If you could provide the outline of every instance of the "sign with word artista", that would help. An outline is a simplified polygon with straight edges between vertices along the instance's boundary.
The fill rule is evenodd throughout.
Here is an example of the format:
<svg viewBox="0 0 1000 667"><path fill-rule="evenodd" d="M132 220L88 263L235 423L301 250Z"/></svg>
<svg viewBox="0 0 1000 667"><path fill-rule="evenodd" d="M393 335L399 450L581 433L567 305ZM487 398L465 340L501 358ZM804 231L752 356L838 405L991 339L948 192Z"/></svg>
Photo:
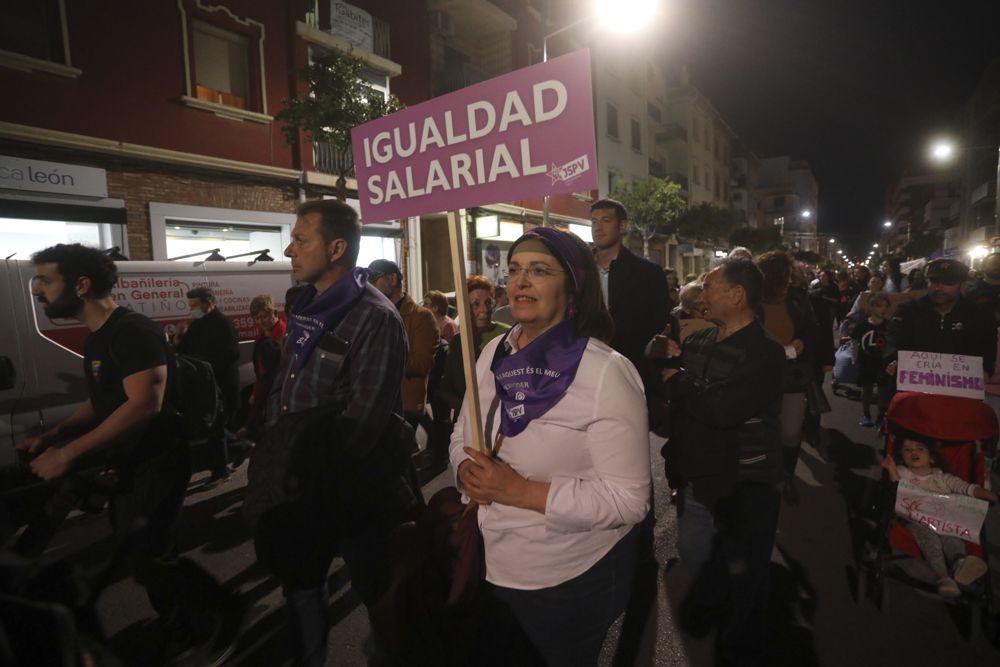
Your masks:
<svg viewBox="0 0 1000 667"><path fill-rule="evenodd" d="M985 393L982 358L975 356L925 352L902 351L898 352L897 376L897 387L899 391L911 391L942 395L963 397L984 400Z"/></svg>
<svg viewBox="0 0 1000 667"><path fill-rule="evenodd" d="M375 222L467 207L597 187L596 158L589 51L583 50L450 93L353 129L352 144L363 221Z"/></svg>
<svg viewBox="0 0 1000 667"><path fill-rule="evenodd" d="M895 508L896 515L914 523L926 526L942 536L956 537L972 543L980 544L979 536L989 505L986 501L969 496L934 493L914 484L902 481L898 485Z"/></svg>
<svg viewBox="0 0 1000 667"><path fill-rule="evenodd" d="M36 160L0 155L0 190L5 189L63 194L100 198L106 198L108 194L106 171L98 168Z"/></svg>

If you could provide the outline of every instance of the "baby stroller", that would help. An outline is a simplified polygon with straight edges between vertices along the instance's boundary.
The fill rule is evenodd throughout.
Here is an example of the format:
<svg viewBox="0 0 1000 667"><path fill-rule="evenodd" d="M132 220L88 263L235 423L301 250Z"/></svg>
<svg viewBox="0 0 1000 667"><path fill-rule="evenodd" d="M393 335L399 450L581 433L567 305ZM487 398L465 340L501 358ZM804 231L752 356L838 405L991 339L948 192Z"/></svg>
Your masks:
<svg viewBox="0 0 1000 667"><path fill-rule="evenodd" d="M832 389L836 395L841 384L857 385L860 373L859 365L855 360L851 334L855 326L859 323L859 319L862 313L856 313L855 315L844 319L839 326L840 343L835 355L835 362L832 374Z"/></svg>
<svg viewBox="0 0 1000 667"><path fill-rule="evenodd" d="M885 437L885 454L890 457L907 436L938 441L940 452L950 473L984 487L989 474L988 465L996 450L998 427L996 415L984 402L973 399L899 391L893 398L886 414ZM936 591L935 578L926 564L914 538L895 514L897 485L883 472L878 502L875 507L876 527L874 534L875 542L865 548L859 564L856 597L859 604L867 597L873 598L881 612L889 609L889 579L896 579L928 591ZM968 608L969 638L973 639L984 626L992 642L998 641L998 606L991 593L991 571L963 590L962 595L952 601ZM986 558L988 538L985 525L978 545L965 541L966 554Z"/></svg>

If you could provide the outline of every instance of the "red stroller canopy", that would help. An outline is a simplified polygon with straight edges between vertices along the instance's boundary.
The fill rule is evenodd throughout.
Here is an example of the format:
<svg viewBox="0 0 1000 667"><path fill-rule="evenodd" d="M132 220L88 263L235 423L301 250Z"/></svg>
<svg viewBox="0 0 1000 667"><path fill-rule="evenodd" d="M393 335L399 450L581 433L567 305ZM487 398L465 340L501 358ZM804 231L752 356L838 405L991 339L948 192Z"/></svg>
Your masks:
<svg viewBox="0 0 1000 667"><path fill-rule="evenodd" d="M964 441L989 439L995 437L998 431L997 417L991 407L982 401L969 398L936 395L913 392L898 392L891 401L886 416L889 422L908 431L939 440Z"/></svg>

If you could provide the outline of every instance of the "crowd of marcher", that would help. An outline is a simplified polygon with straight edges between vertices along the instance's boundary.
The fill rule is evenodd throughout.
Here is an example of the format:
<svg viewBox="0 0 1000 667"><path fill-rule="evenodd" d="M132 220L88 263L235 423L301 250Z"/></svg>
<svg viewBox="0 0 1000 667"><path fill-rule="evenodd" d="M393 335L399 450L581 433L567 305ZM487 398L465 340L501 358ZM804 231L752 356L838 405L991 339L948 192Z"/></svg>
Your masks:
<svg viewBox="0 0 1000 667"><path fill-rule="evenodd" d="M904 277L893 258L879 272L816 270L777 250L758 256L740 247L706 273L683 280L627 248L628 214L621 203L605 198L590 207L594 249L574 235L551 228L531 229L509 247L504 285L473 275L466 282L477 391L469 391L453 304L439 291L409 295L399 265L386 259L357 267L361 230L355 210L336 200L306 202L298 208L287 255L295 282L280 313L273 295L260 294L249 307L260 334L253 346L254 383L239 390L237 334L207 287L189 291L191 323L172 341L150 320L114 304L115 264L102 253L79 245L57 245L36 253L33 292L49 317L74 317L90 329L83 361L89 399L67 420L17 445L27 470L51 484L63 507L83 498L70 484L95 467L109 498L119 565L144 587L159 618L165 664L216 664L228 654L244 625L247 605L176 550L179 519L192 470L190 442L203 440L210 485L220 484L249 457L244 513L260 563L280 582L285 597L290 655L298 665L322 666L328 661L329 568L338 553L347 564L353 590L369 611L393 604L395 562L408 556L392 548L394 528L429 515L419 486L450 465L458 491L477 518L482 571L480 634L464 664L594 665L610 625L628 606L637 564L653 555L650 431L667 437L661 456L678 518L677 549L694 585L681 608L680 628L696 636L716 628L718 664L766 665L768 572L781 506L800 502L794 475L802 442L818 438L820 414L830 409L823 388L837 345L845 340L860 371L863 426L879 425L894 389L898 350L978 355L988 378L994 375L1000 314L1000 254L985 258L982 279L966 288L969 269L956 260L938 259ZM38 557L62 516L23 510L24 532L9 536L24 557ZM217 406L199 434L192 430L186 376L208 372L217 388ZM374 615L366 651L372 664L422 664L420 656L401 655ZM949 543L945 556L933 552L944 595L955 585L949 567L977 569ZM884 463L893 478L925 474L919 443L909 443L898 464ZM475 566L477 554L451 554L447 567ZM992 492L964 487L961 492L996 501ZM414 435L419 427L428 435L422 452Z"/></svg>

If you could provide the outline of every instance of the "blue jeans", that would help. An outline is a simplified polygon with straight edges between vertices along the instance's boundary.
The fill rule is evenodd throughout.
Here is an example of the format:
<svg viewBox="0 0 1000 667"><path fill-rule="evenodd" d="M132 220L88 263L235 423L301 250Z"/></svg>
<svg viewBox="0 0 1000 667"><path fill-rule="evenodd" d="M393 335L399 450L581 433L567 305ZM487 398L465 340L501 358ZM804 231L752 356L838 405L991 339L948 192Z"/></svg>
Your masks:
<svg viewBox="0 0 1000 667"><path fill-rule="evenodd" d="M583 574L553 587L534 590L523 590L500 587L493 588L495 597L507 605L531 643L544 659L548 667L584 667L596 664L609 627L624 610L630 596L637 558L638 527L634 527L603 557Z"/></svg>
<svg viewBox="0 0 1000 667"><path fill-rule="evenodd" d="M769 570L780 508L780 487L763 483L743 481L737 484L732 495L721 500L713 509L714 524L708 559L702 563L693 589L699 606L715 613L721 621L719 654L720 664L756 666L766 664L766 612L769 589ZM702 541L705 533L697 532L697 537ZM700 511L708 511L695 503Z"/></svg>
<svg viewBox="0 0 1000 667"><path fill-rule="evenodd" d="M696 579L711 556L713 543L716 535L715 520L710 510L694 498L691 485L687 484L679 493L677 500L678 530L677 546L683 563L690 574L692 581Z"/></svg>
<svg viewBox="0 0 1000 667"><path fill-rule="evenodd" d="M283 503L265 512L257 526L254 537L258 560L280 580L284 591L289 622L289 636L296 665L322 667L326 662L329 625L327 577L331 561L339 549L349 571L352 589L369 609L378 599L385 587L388 531L386 526L374 525L356 535L340 536L330 517L312 502Z"/></svg>

